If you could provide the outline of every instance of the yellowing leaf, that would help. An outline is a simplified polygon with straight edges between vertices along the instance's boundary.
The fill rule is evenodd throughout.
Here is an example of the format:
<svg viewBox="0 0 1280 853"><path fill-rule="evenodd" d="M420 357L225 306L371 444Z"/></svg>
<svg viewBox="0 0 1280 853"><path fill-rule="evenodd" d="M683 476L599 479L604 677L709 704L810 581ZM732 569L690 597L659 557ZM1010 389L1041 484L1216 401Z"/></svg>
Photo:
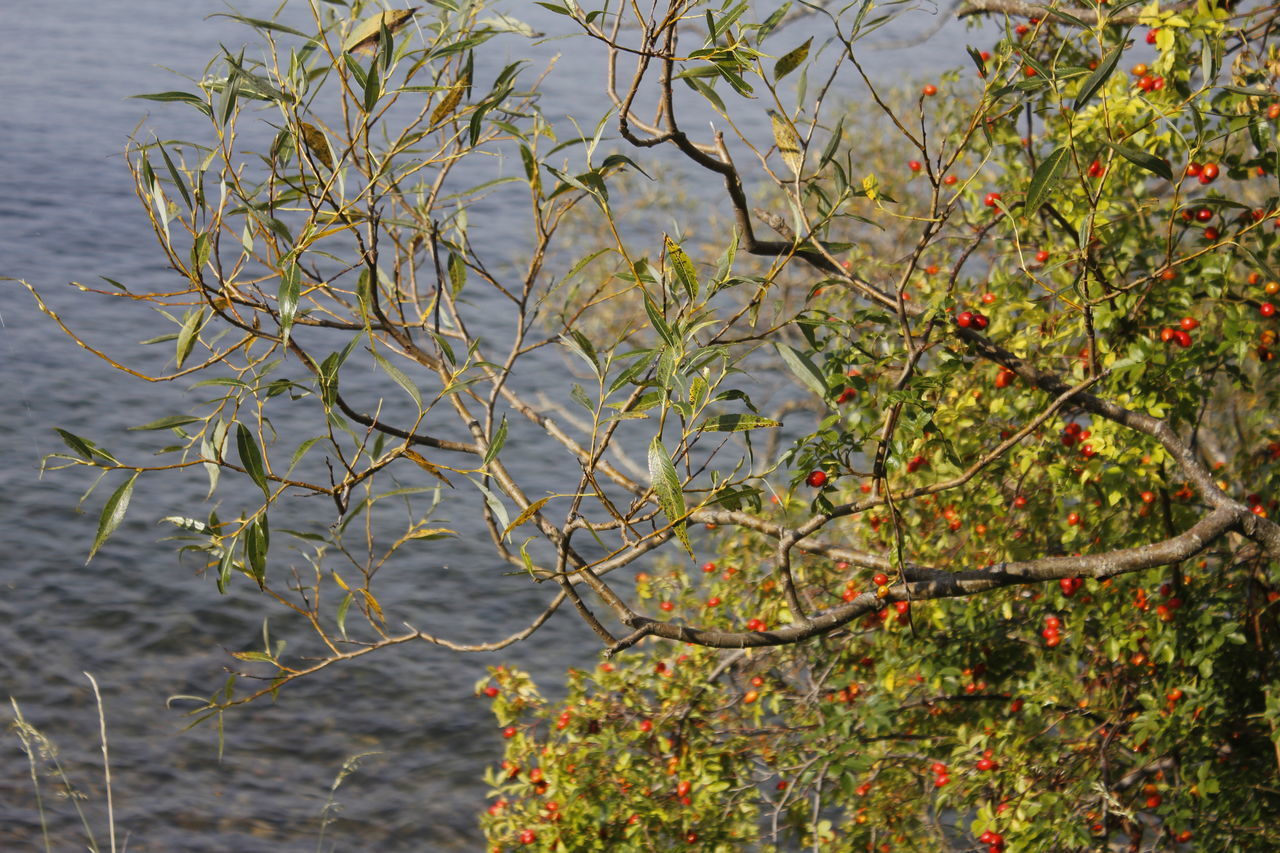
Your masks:
<svg viewBox="0 0 1280 853"><path fill-rule="evenodd" d="M690 299L696 298L698 287L697 277L695 268L691 260L681 247L668 236L664 235L665 246L668 258L674 269L677 278L681 283Z"/></svg>
<svg viewBox="0 0 1280 853"><path fill-rule="evenodd" d="M438 479L452 487L452 483L440 472L440 468L429 461L419 453L410 449L406 449L402 451L402 455L414 462Z"/></svg>
<svg viewBox="0 0 1280 853"><path fill-rule="evenodd" d="M389 33L394 33L410 21L417 7L406 9L385 11L366 20L356 28L343 44L343 52L373 52L378 41L383 25Z"/></svg>
<svg viewBox="0 0 1280 853"><path fill-rule="evenodd" d="M318 128L306 122L299 122L299 127L304 144L314 159L322 165L329 169L333 169L333 162L330 148L326 137Z"/></svg>
<svg viewBox="0 0 1280 853"><path fill-rule="evenodd" d="M861 182L862 188L868 199L874 201L879 197L878 188L878 180L874 174L868 174Z"/></svg>
<svg viewBox="0 0 1280 853"><path fill-rule="evenodd" d="M429 126L433 128L452 115L462 98L469 81L465 77L457 82L441 102L436 107L431 114Z"/></svg>
<svg viewBox="0 0 1280 853"><path fill-rule="evenodd" d="M359 591L361 592L370 609L376 616L379 621L386 621L382 609L379 602L367 589L361 588Z"/></svg>
<svg viewBox="0 0 1280 853"><path fill-rule="evenodd" d="M549 495L532 503L519 514L504 531L502 537L505 540L512 530L528 521L531 518L548 502L556 495Z"/></svg>
<svg viewBox="0 0 1280 853"><path fill-rule="evenodd" d="M791 73L807 59L813 38L809 37L803 44L784 55L774 65L774 77L776 82Z"/></svg>
<svg viewBox="0 0 1280 853"><path fill-rule="evenodd" d="M774 140L782 159L798 177L802 171L804 158L801 141L792 124L778 114L771 111L771 121Z"/></svg>

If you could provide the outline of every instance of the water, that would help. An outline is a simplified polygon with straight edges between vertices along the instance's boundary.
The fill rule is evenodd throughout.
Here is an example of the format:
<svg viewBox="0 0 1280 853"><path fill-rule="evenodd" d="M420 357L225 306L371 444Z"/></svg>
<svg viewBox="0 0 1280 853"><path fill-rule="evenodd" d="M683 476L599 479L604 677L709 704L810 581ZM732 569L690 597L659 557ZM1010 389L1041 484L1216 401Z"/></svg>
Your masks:
<svg viewBox="0 0 1280 853"><path fill-rule="evenodd" d="M181 409L180 388L130 380L64 337L14 282L0 282L0 580L0 696L18 699L27 718L55 738L101 844L105 842L105 802L87 670L102 684L110 739L117 821L131 851L313 851L328 787L346 758L373 751L336 794L343 810L327 837L338 849L390 851L476 849L475 815L483 805L482 767L500 756L501 738L472 685L486 667L504 660L531 668L551 688L566 666L591 663L597 641L568 610L525 643L496 655L463 656L422 644L390 650L323 673L229 717L221 761L212 727L183 731L188 719L165 703L174 694L209 695L223 683L228 651L255 647L267 615L276 635L290 635L290 622L238 583L226 598L162 543L156 520L179 506L197 511L200 479L153 480L137 492L127 520L90 566L84 564L106 487L78 515L75 502L88 483L72 471L38 476L39 457L60 447L51 426L101 439L121 456L142 452L147 434L123 432L127 426ZM139 123L173 128L184 111L126 98L132 94L185 87L165 67L196 77L219 43L235 51L248 32L224 18L203 18L219 6L134 0L128 4L10 3L0 5L0 28L7 36L0 72L5 108L0 165L0 273L37 283L73 326L116 356L145 363L150 354L131 343L169 329L125 302L89 296L62 285L73 279L95 286L99 274L150 289L169 280L123 161L124 141ZM551 593L502 576L495 559L465 536L452 552L434 555L429 576L406 579L390 589L422 621L459 640L493 639L533 616ZM15 737L0 738L0 849L37 849L39 836L32 786ZM535 54L565 53L547 88L548 110L582 106L590 122L603 110L594 86L584 95L582 80L597 80L593 54L578 42L552 42ZM962 27L950 27L919 49L872 59L877 73L892 76L964 63ZM54 849L80 849L83 839L66 802L53 802ZM561 357L549 351L541 368L521 378L525 392L563 376ZM893 39L922 31L937 18L926 12L887 34ZM554 482L558 461L530 459L524 473ZM543 30L560 19L514 3ZM524 57L529 48L511 39L505 49ZM483 536L474 524L462 532Z"/></svg>

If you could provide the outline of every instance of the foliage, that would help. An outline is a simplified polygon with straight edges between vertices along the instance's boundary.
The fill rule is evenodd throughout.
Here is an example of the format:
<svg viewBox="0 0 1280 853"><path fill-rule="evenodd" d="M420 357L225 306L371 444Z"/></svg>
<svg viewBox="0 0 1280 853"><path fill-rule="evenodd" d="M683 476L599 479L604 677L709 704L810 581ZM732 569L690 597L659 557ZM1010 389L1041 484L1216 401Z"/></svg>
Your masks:
<svg viewBox="0 0 1280 853"><path fill-rule="evenodd" d="M95 551L122 520L132 492L162 471L203 466L210 490L243 504L236 517L170 517L221 588L248 581L305 619L324 648L318 659L290 658L274 643L237 656L266 668L266 686L237 696L231 683L201 710L211 716L349 657L417 640L470 650L500 648L529 635L567 600L599 636L610 660L570 678L568 699L549 704L522 672L496 668L489 689L508 744L484 830L499 849L746 849L1095 849L1108 838L1137 850L1194 840L1206 849L1274 849L1279 842L1280 684L1276 677L1277 469L1275 324L1280 106L1271 14L1204 5L1027 10L990 49L900 106L863 72L860 40L885 20L872 6L784 5L755 20L746 2L677 0L656 7L540 2L603 51L614 114L566 139L523 63L489 69L489 41L536 34L471 2L441 0L411 15L352 4L313 5L306 23L248 19L267 51L220 56L197 90L147 96L194 107L210 122L205 142L139 141L133 172L181 291L119 294L151 303L174 322L171 380L196 375L206 401L138 428L171 432L170 463L140 466L68 432L62 463L123 477L102 511ZM463 645L407 623L379 574L449 554L456 532L434 520L446 495L482 512L496 554L512 569L558 589L538 619L493 642ZM665 234L625 199L662 150L721 184L733 220L707 234L693 204ZM328 496L336 509L329 527L272 531L268 519L298 493ZM852 79L896 158L881 165L835 95ZM555 348L576 373L544 397L533 394ZM297 540L305 567L285 568L280 533ZM711 113L719 130L699 137L684 117ZM520 163L495 179L479 163Z"/></svg>

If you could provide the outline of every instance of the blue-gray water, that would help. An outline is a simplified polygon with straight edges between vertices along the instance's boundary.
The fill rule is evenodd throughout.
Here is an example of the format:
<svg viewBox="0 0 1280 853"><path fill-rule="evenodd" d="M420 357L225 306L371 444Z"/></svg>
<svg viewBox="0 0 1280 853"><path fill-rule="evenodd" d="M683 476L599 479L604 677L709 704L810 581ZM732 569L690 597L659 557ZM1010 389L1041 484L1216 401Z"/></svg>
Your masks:
<svg viewBox="0 0 1280 853"><path fill-rule="evenodd" d="M228 651L253 647L265 616L279 615L241 584L225 598L162 543L157 519L180 506L198 515L198 482L152 480L138 491L126 522L90 566L84 564L105 490L79 515L75 503L88 482L73 472L38 475L39 458L59 448L52 426L102 439L119 455L141 452L149 435L124 432L125 427L182 409L181 388L131 380L77 347L37 312L27 292L12 282L0 282L0 698L15 697L27 718L55 739L101 843L105 845L105 812L93 705L83 671L93 672L104 690L118 825L130 851L312 851L328 787L346 757L376 750L336 794L343 810L326 837L340 850L406 851L479 848L475 816L483 804L482 766L500 756L501 738L472 685L486 666L505 660L533 669L551 687L567 666L591 663L596 640L566 611L531 639L499 655L463 656L423 645L400 647L321 674L228 718L222 761L210 726L183 732L187 719L164 703L171 694L208 695L222 684ZM133 342L168 330L135 306L74 292L66 281L95 282L100 274L149 289L165 283L168 274L133 189L121 152L134 126L165 125L178 113L127 95L185 87L166 68L197 76L221 43L234 50L248 38L245 28L205 14L222 7L166 1L9 3L0 4L0 92L0 273L36 283L87 338L129 359L146 356ZM398 589L427 619L449 615L440 632L470 640L498 637L536 612L549 592L502 580L496 560L465 539L452 554L436 555L429 596L411 585ZM0 850L38 849L39 836L32 785L15 736L0 734ZM546 50L565 52L548 88L548 111L574 112L593 122L602 110L591 53L563 43ZM964 29L954 27L907 53L871 55L876 70L891 77L964 64ZM68 803L52 801L54 850L84 849ZM934 18L925 13L892 31L903 36L930 26ZM507 6L547 27L558 21L519 2ZM242 13L266 16L274 4L249 3ZM504 46L515 57L529 53L513 36Z"/></svg>

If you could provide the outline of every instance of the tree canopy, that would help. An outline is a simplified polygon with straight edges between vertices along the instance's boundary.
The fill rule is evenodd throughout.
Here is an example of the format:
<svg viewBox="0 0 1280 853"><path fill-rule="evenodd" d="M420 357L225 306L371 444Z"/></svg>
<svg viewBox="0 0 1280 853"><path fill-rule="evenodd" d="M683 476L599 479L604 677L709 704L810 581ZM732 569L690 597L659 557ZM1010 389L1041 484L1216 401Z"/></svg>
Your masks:
<svg viewBox="0 0 1280 853"><path fill-rule="evenodd" d="M595 670L570 672L567 699L548 702L524 673L499 666L483 684L508 745L482 825L495 850L1068 849L1274 849L1280 842L1280 682L1277 678L1280 434L1276 419L1280 78L1273 11L1204 3L1053 6L981 1L958 10L1003 25L995 42L969 48L972 64L908 92L878 85L862 48L889 16L869 2L756 4L726 0L539 2L575 34L567 50L597 51L610 114L584 117L556 99L557 68L502 62L498 43L543 38L526 24L467 0L391 10L360 1L305 4L293 17L237 18L257 33L260 49L219 55L195 88L143 96L201 113L208 129L195 140L136 139L129 162L175 284L164 292L107 291L165 314L164 369L116 365L146 379L194 383L180 414L153 413L137 428L163 435L159 461L116 458L105 439L60 432L69 450L50 463L100 472L115 484L101 511L94 551L121 523L134 490L179 469L204 469L211 509L179 507L165 520L219 588L250 583L310 628L305 655L271 639L241 657L246 671L198 711L210 718L329 666L394 645L428 642L462 650L497 650L530 635L563 607L590 625L604 654ZM460 506L481 517L500 570L547 589L544 612L478 643L452 639L447 610L429 624L384 592L388 573L429 574L456 553L458 530L438 518Z"/></svg>

